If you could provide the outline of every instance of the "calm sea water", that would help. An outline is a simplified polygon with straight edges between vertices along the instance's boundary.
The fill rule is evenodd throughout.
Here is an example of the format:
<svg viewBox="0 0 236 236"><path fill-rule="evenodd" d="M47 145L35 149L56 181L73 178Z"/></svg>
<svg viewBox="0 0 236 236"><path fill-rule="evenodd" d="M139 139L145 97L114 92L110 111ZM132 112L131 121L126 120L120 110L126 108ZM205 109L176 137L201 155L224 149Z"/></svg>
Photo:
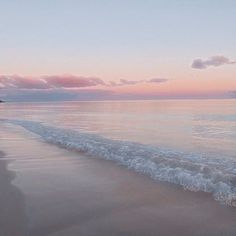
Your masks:
<svg viewBox="0 0 236 236"><path fill-rule="evenodd" d="M8 103L0 105L0 123L10 123L16 126L20 126L48 142L70 149L75 149L94 157L100 157L120 163L134 170L148 175L153 178L181 185L185 188L195 191L213 192L214 198L230 205L235 205L236 195L236 100L161 100L157 101L121 101L87 102L39 103Z"/></svg>

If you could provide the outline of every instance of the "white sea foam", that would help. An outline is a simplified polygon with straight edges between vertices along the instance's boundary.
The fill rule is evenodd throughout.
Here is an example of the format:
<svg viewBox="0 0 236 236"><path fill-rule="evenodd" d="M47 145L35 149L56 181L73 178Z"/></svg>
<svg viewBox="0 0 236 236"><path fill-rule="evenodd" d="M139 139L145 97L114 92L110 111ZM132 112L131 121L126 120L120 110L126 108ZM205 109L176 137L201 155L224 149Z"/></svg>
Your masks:
<svg viewBox="0 0 236 236"><path fill-rule="evenodd" d="M22 126L27 130L39 135L43 140L62 147L82 152L93 157L99 157L114 161L136 171L147 175L154 179L168 182L180 185L189 190L194 191L202 191L212 193L215 199L228 205L236 207L236 161L197 155L165 150L160 149L154 146L125 141L113 140L97 135L80 132L48 126L38 122L13 120L4 120L13 124Z"/></svg>

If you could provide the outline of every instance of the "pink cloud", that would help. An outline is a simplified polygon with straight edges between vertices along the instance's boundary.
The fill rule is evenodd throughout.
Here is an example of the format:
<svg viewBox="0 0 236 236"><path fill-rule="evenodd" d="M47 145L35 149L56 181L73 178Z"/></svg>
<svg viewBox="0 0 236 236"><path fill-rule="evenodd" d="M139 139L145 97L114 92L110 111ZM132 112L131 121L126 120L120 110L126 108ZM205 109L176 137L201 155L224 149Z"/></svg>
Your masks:
<svg viewBox="0 0 236 236"><path fill-rule="evenodd" d="M130 80L120 79L120 81L118 82L110 81L109 87L110 86L115 86L113 87L117 86L132 85L133 85L145 82L144 80Z"/></svg>
<svg viewBox="0 0 236 236"><path fill-rule="evenodd" d="M162 78L154 78L147 81L149 83L164 83L168 81L168 79Z"/></svg>
<svg viewBox="0 0 236 236"><path fill-rule="evenodd" d="M95 77L88 77L76 76L67 75L63 76L47 76L44 78L50 86L57 88L72 88L89 87L99 85L105 85L105 83L102 79Z"/></svg>
<svg viewBox="0 0 236 236"><path fill-rule="evenodd" d="M48 85L46 81L42 78L37 78L37 79L30 77L24 77L16 75L8 76L2 75L1 74L0 79L1 88L9 88L28 89L47 89L48 87Z"/></svg>
<svg viewBox="0 0 236 236"><path fill-rule="evenodd" d="M110 86L121 86L130 85L134 85L142 83L164 83L168 81L168 79L162 78L152 78L154 79L146 80L129 80L121 79L119 80L121 81L117 82L110 81Z"/></svg>
<svg viewBox="0 0 236 236"><path fill-rule="evenodd" d="M34 77L14 75L0 75L0 89L33 89L37 90L46 89L71 89L91 87L98 86L98 85L110 87L133 85L144 83L163 83L169 80L168 79L158 78L147 80L128 80L122 79L118 82L111 81L109 82L105 82L101 79L97 77L88 77L68 75L59 75Z"/></svg>
<svg viewBox="0 0 236 236"><path fill-rule="evenodd" d="M15 75L8 76L4 75L0 75L0 88L9 89L15 88L16 89L42 89L63 88L73 88L90 87L100 85L105 85L105 83L102 79L94 77L88 77L74 76L68 75L56 76L52 76L30 77L26 77Z"/></svg>
<svg viewBox="0 0 236 236"><path fill-rule="evenodd" d="M141 80L142 81L129 80L121 79L120 82L121 85L132 85L140 83L144 82Z"/></svg>

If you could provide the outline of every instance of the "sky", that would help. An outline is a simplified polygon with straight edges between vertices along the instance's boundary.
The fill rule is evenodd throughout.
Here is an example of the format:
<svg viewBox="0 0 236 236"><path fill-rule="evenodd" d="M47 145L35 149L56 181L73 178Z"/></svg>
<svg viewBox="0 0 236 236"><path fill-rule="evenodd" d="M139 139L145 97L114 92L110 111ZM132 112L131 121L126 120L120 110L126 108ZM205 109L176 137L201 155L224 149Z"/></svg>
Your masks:
<svg viewBox="0 0 236 236"><path fill-rule="evenodd" d="M136 99L197 98L229 98L236 97L236 0L228 0L115 0L13 0L9 1L0 1L0 99L11 101L71 100Z"/></svg>

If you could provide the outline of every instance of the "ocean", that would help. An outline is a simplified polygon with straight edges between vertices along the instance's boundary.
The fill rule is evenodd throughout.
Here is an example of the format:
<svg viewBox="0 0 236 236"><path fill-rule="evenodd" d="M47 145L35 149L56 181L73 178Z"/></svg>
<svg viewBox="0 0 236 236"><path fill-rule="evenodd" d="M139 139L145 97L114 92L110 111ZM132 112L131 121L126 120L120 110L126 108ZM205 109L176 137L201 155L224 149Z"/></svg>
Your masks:
<svg viewBox="0 0 236 236"><path fill-rule="evenodd" d="M236 206L236 100L168 100L146 101L110 101L66 102L24 103L5 103L0 105L0 134L9 127L24 136L29 136L37 140L49 143L73 152L78 152L90 158L110 160L114 165L118 164L130 170L147 176L154 180L171 183L194 192L201 191L210 193L214 199L226 205Z"/></svg>

